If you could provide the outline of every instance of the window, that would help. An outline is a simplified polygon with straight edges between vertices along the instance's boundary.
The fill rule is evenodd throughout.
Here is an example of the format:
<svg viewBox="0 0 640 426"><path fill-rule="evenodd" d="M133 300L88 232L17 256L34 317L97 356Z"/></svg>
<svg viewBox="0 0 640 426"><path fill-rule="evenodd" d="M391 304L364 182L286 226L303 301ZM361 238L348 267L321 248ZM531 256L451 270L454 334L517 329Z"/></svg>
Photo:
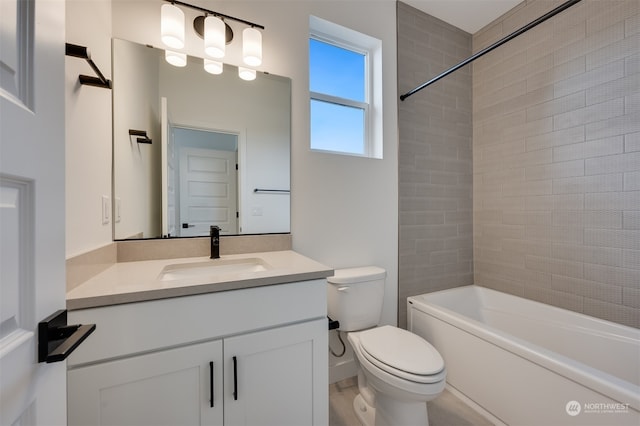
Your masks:
<svg viewBox="0 0 640 426"><path fill-rule="evenodd" d="M375 84L380 72L376 72L377 59L380 55L380 41L313 16L310 21L309 56L310 124L310 142L312 150L382 158L381 127L381 108L375 108L377 99L381 103L381 95L375 89L382 84Z"/></svg>

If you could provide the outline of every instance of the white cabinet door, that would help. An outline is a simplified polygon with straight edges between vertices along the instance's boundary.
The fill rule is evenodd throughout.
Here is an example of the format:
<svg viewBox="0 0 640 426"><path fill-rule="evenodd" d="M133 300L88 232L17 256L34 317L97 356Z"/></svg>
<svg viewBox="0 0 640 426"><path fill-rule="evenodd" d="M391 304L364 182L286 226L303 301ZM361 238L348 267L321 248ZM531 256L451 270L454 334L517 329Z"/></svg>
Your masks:
<svg viewBox="0 0 640 426"><path fill-rule="evenodd" d="M68 392L71 403L68 415L69 425L134 425L138 426L149 425L157 426L164 425L222 425L223 415L223 391L222 341L202 343L70 370L68 374Z"/></svg>
<svg viewBox="0 0 640 426"><path fill-rule="evenodd" d="M327 327L326 318L309 322L246 334L224 340L225 366L225 426L247 425L252 426L268 425L277 426L328 425L327 400L328 396L327 339Z"/></svg>

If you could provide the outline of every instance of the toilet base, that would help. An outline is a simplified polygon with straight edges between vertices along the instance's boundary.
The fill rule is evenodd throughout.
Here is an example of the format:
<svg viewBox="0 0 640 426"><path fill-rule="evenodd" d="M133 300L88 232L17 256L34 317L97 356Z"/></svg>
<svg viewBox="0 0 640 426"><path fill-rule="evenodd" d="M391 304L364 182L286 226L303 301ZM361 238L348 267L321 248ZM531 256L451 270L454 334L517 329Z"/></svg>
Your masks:
<svg viewBox="0 0 640 426"><path fill-rule="evenodd" d="M423 426L429 426L428 416L426 408L426 402L422 408L421 404L412 403L406 404L388 401L383 398L380 402L384 405L388 405L391 402L386 414L387 420L384 415L380 418L376 419L376 409L367 403L360 393L354 398L353 405L354 411L359 421L362 426L372 426L393 425L414 426L418 425Z"/></svg>
<svg viewBox="0 0 640 426"><path fill-rule="evenodd" d="M362 426L374 426L375 422L375 408L371 407L364 399L360 393L354 398L353 405L354 411L359 421Z"/></svg>

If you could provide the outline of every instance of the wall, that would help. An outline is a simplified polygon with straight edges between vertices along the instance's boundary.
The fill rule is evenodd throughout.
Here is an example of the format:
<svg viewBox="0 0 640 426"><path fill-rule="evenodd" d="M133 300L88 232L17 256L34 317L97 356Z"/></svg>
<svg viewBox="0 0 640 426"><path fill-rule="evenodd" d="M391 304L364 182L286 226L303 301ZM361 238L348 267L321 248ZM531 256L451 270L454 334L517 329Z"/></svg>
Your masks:
<svg viewBox="0 0 640 426"><path fill-rule="evenodd" d="M113 93L114 169L118 171L113 176L114 187L115 217L115 225L114 239L157 237L161 234L161 187L157 182L161 181L161 143L159 89L160 74L157 66L158 61L152 49L142 47L136 48L120 40L113 40L113 48L119 53L113 56L113 68L114 88ZM129 135L129 129L144 130L154 143L148 144L137 142L137 137Z"/></svg>
<svg viewBox="0 0 640 426"><path fill-rule="evenodd" d="M472 254L472 233L471 72L470 67L465 67L399 103L399 239L400 270L399 275L398 321L401 326L406 326L406 298L409 296L473 283ZM403 93L421 84L464 59L471 54L471 35L403 3L398 3L398 90Z"/></svg>
<svg viewBox="0 0 640 426"><path fill-rule="evenodd" d="M192 3L214 8L218 11L258 22L267 27L263 35L264 63L259 69L292 78L291 223L294 250L336 268L373 264L385 268L388 274L382 323L395 325L397 316L397 243L398 239L397 118L396 39L395 3L391 1L246 1L222 2L196 1ZM308 35L310 14L380 39L383 43L383 78L384 116L383 131L384 147L382 160L310 152L309 145L308 65ZM113 0L113 37L160 46L159 33L160 2ZM72 251L94 248L111 240L103 235L98 223L78 234L78 240ZM201 56L201 42L191 33L187 36L188 54ZM87 158L86 175L93 169L101 169L107 157L103 155ZM90 198L102 192L101 186L91 184L76 192ZM89 28L88 22L84 30L89 34L98 32L105 37L110 37L109 28ZM70 25L81 25L77 21L96 14L87 10L86 15L72 17ZM230 52L227 62L237 65L240 61L237 53ZM83 179L83 174L72 169L68 171L69 179ZM69 199L69 206L81 205L80 200ZM110 120L105 119L104 130L110 129ZM85 2L88 9L97 2ZM108 61L98 63L108 69ZM354 363L347 361L351 369Z"/></svg>
<svg viewBox="0 0 640 426"><path fill-rule="evenodd" d="M82 74L93 76L93 71L85 60L66 56L65 61L66 198L66 257L68 258L111 243L112 237L112 224L102 224L101 197L105 195L111 198L111 157L112 153L111 90L89 86L81 86L78 81L78 76ZM89 48L93 60L106 78L111 79L111 5L109 0L66 0L66 42L85 46Z"/></svg>
<svg viewBox="0 0 640 426"><path fill-rule="evenodd" d="M613 1L585 0L475 62L473 68L474 271L475 283L605 319L640 327L640 60L639 54L640 4L637 0ZM556 6L560 1L535 0L525 2L473 36L473 46L476 51L511 32Z"/></svg>

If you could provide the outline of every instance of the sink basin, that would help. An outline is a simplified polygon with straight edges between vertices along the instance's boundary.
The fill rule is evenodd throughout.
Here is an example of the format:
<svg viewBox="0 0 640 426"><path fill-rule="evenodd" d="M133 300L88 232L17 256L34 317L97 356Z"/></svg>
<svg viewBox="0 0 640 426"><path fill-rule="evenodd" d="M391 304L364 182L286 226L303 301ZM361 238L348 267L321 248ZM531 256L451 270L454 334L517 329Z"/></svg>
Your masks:
<svg viewBox="0 0 640 426"><path fill-rule="evenodd" d="M260 258L243 258L241 259L216 259L208 261L167 265L162 271L159 278L162 281L170 281L188 279L201 279L210 278L219 279L228 276L265 271L272 268Z"/></svg>

